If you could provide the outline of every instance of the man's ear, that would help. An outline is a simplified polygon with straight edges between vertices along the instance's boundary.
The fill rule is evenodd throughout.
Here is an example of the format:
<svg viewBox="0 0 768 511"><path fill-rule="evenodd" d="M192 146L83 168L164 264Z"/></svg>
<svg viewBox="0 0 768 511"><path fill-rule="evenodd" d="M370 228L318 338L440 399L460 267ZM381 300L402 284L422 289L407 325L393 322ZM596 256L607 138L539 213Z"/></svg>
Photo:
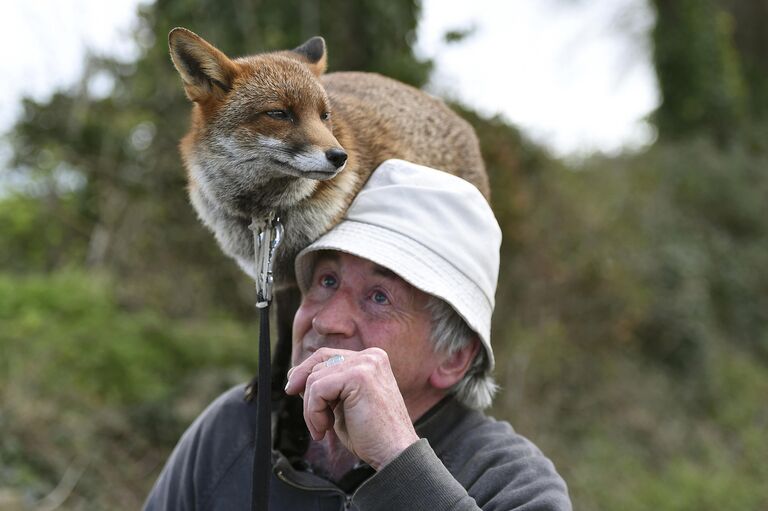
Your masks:
<svg viewBox="0 0 768 511"><path fill-rule="evenodd" d="M319 76L324 73L327 67L327 53L325 41L322 37L315 36L298 47L291 50L300 56L302 61L306 64L315 75Z"/></svg>
<svg viewBox="0 0 768 511"><path fill-rule="evenodd" d="M223 53L194 33L184 28L174 28L169 34L169 47L172 60L182 79L186 93L190 100L197 102L212 98L221 99L231 89L233 80L237 72L237 65L233 62Z"/></svg>
<svg viewBox="0 0 768 511"><path fill-rule="evenodd" d="M476 336L474 341L448 356L436 367L430 376L429 381L432 386L439 389L448 389L463 378L476 356L480 347L480 341Z"/></svg>

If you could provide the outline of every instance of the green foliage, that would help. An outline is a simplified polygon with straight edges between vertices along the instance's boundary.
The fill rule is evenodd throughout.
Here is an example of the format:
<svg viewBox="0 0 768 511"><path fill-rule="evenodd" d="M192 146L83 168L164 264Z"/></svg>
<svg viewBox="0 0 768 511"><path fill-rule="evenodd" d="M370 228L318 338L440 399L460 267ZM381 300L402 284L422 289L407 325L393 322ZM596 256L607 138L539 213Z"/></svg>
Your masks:
<svg viewBox="0 0 768 511"><path fill-rule="evenodd" d="M747 141L723 149L705 139L659 144L643 153L612 158L595 157L576 165L564 165L525 140L517 130L498 119L488 119L463 111L479 135L492 186L492 202L503 231L502 264L492 338L499 363L497 376L503 390L493 410L535 441L551 456L567 480L577 509L723 509L738 503L739 509L763 510L768 504L765 430L768 423L768 410L764 397L768 388L768 282L763 269L768 259L768 173L768 154Z"/></svg>
<svg viewBox="0 0 768 511"><path fill-rule="evenodd" d="M477 25L470 25L462 28L457 28L450 30L444 34L443 39L445 42L453 44L457 43L462 42L468 38L473 36L477 31Z"/></svg>
<svg viewBox="0 0 768 511"><path fill-rule="evenodd" d="M120 405L165 398L183 375L207 365L253 363L252 343L255 335L249 340L241 329L216 320L198 323L169 324L167 320L150 311L127 315L119 311L106 283L79 272L33 275L25 278L0 276L0 317L4 348L9 354L0 377L6 382L23 380L38 371L48 377L33 384L42 395L55 396L61 392L90 395L104 401Z"/></svg>
<svg viewBox="0 0 768 511"><path fill-rule="evenodd" d="M654 58L663 102L654 115L661 138L678 138L696 134L704 134L723 144L734 139L735 132L745 120L746 95L739 56L733 44L733 17L715 0L683 0L674 2L655 0L657 23L653 32Z"/></svg>
<svg viewBox="0 0 768 511"><path fill-rule="evenodd" d="M738 52L747 92L748 110L750 117L759 122L765 121L768 116L768 34L765 30L765 23L768 18L768 3L751 0L722 0L722 5L732 18L733 22L733 45Z"/></svg>
<svg viewBox="0 0 768 511"><path fill-rule="evenodd" d="M763 269L768 257L768 202L768 156L740 144L723 151L707 141L692 141L675 144L660 144L644 153L613 158L593 158L572 169L543 161L535 179L520 180L515 195L528 195L517 215L517 229L526 236L504 260L493 335L498 359L506 361L498 371L504 391L496 409L551 454L568 481L576 507L586 509L723 509L737 504L740 509L764 509L768 502L768 491L762 483L766 475L768 409L764 397L768 388L768 282ZM511 225L501 224L506 236Z"/></svg>
<svg viewBox="0 0 768 511"><path fill-rule="evenodd" d="M79 262L85 259L86 244L87 240L80 227L82 221L76 200L71 196L63 196L53 193L41 197L21 194L9 196L0 200L0 223L3 227L0 231L0 267L15 271L31 271L56 267Z"/></svg>
<svg viewBox="0 0 768 511"><path fill-rule="evenodd" d="M425 84L432 66L430 62L417 60L411 50L421 9L420 2L411 0L385 1L370 0L354 2L339 0L268 0L255 4L250 0L188 2L181 0L159 0L156 5L146 9L144 17L156 40L162 42L151 50L148 60L160 62L157 57L167 61L167 49L165 43L169 30L176 26L183 26L198 33L229 55L238 56L263 51L293 48L312 36L321 35L326 39L329 51L329 70L356 70L380 72L416 86Z"/></svg>
<svg viewBox="0 0 768 511"><path fill-rule="evenodd" d="M662 139L683 139L690 136L707 136L721 144L747 140L764 145L764 127L768 118L768 35L764 29L765 21L768 17L768 3L749 0L689 0L673 2L653 0L657 13L657 22L653 32L654 60L663 102L653 116Z"/></svg>
<svg viewBox="0 0 768 511"><path fill-rule="evenodd" d="M74 495L67 501L73 509L138 509L150 483L146 474L158 467L182 431L206 403L223 390L248 378L255 367L256 330L223 318L203 317L193 320L171 320L148 310L126 312L116 305L112 282L108 278L85 274L80 271L67 271L46 275L16 276L0 273L0 387L4 399L0 427L0 455L4 468L0 473L0 487L22 487L35 499L50 491L66 468L98 466L98 470L87 470Z"/></svg>

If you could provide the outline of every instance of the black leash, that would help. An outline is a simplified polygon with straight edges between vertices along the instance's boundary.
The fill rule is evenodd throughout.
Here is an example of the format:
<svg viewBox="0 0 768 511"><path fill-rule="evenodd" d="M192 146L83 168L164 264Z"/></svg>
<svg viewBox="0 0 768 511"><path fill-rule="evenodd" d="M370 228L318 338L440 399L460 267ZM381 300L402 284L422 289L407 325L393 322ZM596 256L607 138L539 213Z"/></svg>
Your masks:
<svg viewBox="0 0 768 511"><path fill-rule="evenodd" d="M282 224L273 212L259 222L255 218L249 228L254 232L254 245L256 272L257 307L260 311L260 322L258 375L246 388L245 399L250 402L256 393L257 403L257 426L254 443L254 455L252 475L252 511L269 511L269 501L270 479L272 465L271 396L271 355L269 317L269 308L272 298L272 287L273 283L272 266L275 250L282 240L283 232Z"/></svg>
<svg viewBox="0 0 768 511"><path fill-rule="evenodd" d="M257 403L257 428L254 445L254 455L252 473L252 511L268 511L271 467L272 436L271 425L271 394L270 390L271 368L269 313L269 305L260 309L260 325L258 374L251 383L246 390L246 399L253 399L253 393L256 392ZM256 391L261 388L261 392Z"/></svg>

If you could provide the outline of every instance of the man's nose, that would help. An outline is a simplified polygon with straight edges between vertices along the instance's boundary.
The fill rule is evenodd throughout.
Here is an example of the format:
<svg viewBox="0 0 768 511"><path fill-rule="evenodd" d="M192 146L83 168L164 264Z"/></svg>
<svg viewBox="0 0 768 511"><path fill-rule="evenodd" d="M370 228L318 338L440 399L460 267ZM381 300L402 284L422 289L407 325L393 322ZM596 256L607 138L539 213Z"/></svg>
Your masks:
<svg viewBox="0 0 768 511"><path fill-rule="evenodd" d="M312 328L319 334L325 336L331 336L335 335L348 337L353 335L355 327L351 297L346 293L342 291L338 291L325 302L312 319Z"/></svg>

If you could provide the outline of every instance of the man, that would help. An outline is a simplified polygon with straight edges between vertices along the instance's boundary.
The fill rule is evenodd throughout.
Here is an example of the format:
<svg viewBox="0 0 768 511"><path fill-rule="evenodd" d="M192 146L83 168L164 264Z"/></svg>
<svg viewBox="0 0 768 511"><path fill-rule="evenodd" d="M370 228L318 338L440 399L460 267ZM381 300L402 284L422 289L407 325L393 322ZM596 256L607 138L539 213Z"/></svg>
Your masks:
<svg viewBox="0 0 768 511"><path fill-rule="evenodd" d="M471 184L448 174L398 160L389 160L380 166L352 204L342 222L299 254L296 260L296 276L303 297L293 325L293 367L275 417L271 510L527 510L571 510L566 486L550 462L531 442L516 434L508 424L486 417L480 410L490 405L495 386L490 375L494 362L490 341L490 328L499 264L500 229L485 199ZM238 510L250 507L255 407L243 401L241 386L220 397L198 418L181 439L147 500L146 509Z"/></svg>

